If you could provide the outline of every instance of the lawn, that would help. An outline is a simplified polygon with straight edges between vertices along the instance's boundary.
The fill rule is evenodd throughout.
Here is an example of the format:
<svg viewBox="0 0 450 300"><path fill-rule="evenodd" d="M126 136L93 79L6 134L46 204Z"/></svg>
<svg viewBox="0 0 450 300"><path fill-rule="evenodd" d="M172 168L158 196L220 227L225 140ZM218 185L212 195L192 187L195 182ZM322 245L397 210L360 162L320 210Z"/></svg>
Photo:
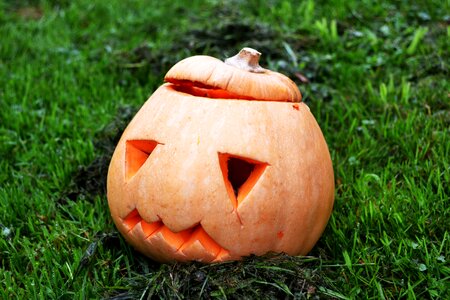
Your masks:
<svg viewBox="0 0 450 300"><path fill-rule="evenodd" d="M164 1L23 1L0 1L0 299L74 299L111 298L115 299L176 298L234 298L277 299L281 298L450 299L450 86L449 81L450 1L445 1L277 1ZM261 65L292 77L323 131L332 156L336 188L333 214L322 237L307 258L273 254L263 258L249 257L239 262L210 265L195 263L166 265L153 262L133 250L117 232L110 216L106 198L105 183L110 156L124 128L146 99L163 81L164 74L176 62L191 55L205 54L221 58L232 56L245 45L262 51Z"/></svg>

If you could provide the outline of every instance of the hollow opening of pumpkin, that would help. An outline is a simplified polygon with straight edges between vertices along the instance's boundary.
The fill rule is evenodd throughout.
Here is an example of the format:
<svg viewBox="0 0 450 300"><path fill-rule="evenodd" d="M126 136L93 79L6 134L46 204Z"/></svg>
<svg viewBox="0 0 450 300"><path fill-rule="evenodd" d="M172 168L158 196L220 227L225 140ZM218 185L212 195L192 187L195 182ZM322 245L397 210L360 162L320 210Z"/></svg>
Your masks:
<svg viewBox="0 0 450 300"><path fill-rule="evenodd" d="M228 179L232 186L234 193L237 199L239 189L249 178L255 167L255 165L248 162L244 160L234 157L230 157L228 161Z"/></svg>
<svg viewBox="0 0 450 300"><path fill-rule="evenodd" d="M264 172L268 164L251 159L245 158L224 153L219 153L219 161L226 188L235 209L243 201L253 188Z"/></svg>
<svg viewBox="0 0 450 300"><path fill-rule="evenodd" d="M246 96L242 96L228 91L226 90L217 88L203 84L199 82L195 82L187 80L182 80L168 79L167 81L171 83L170 88L176 91L188 94L196 97L200 97L218 99L234 99L251 100L255 100L254 98Z"/></svg>

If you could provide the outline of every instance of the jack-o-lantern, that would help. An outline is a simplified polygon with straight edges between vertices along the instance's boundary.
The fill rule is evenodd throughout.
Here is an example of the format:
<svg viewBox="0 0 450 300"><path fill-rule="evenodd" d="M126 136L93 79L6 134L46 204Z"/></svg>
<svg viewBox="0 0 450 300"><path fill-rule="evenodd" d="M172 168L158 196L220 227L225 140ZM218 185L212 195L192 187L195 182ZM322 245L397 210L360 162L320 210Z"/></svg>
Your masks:
<svg viewBox="0 0 450 300"><path fill-rule="evenodd" d="M108 199L112 217L118 229L129 243L146 255L161 262L194 260L209 262L237 259L251 254L262 255L268 252L283 252L293 255L305 255L310 251L322 233L331 214L334 198L334 178L331 160L326 143L319 127L307 106L301 102L301 95L295 84L284 75L261 68L258 63L260 52L245 47L239 54L223 62L208 56L194 56L177 63L165 76L165 83L154 92L127 127L113 155L108 174Z"/></svg>

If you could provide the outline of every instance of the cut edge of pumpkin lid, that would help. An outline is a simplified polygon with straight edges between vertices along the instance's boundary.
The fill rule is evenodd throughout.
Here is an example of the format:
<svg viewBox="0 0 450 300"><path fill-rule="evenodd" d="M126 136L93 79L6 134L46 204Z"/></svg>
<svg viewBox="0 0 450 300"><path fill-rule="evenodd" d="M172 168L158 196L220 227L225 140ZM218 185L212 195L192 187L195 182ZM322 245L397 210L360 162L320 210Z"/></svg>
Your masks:
<svg viewBox="0 0 450 300"><path fill-rule="evenodd" d="M261 53L251 48L243 48L238 54L224 61L208 56L200 55L187 58L174 65L168 72L165 77L165 81L173 84L177 90L197 96L213 98L236 99L256 100L263 101L296 102L301 102L302 97L298 88L294 82L283 74L262 68L259 64L259 58Z"/></svg>

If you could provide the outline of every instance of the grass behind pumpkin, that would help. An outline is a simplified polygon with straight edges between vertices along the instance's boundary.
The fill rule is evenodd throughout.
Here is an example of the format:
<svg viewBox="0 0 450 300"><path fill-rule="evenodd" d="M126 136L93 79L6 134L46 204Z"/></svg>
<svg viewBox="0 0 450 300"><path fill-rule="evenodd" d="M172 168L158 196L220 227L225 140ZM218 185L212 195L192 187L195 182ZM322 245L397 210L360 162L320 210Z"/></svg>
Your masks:
<svg viewBox="0 0 450 300"><path fill-rule="evenodd" d="M413 3L402 1L374 3L370 1L303 1L299 3L288 1L233 1L228 4L211 1L191 1L188 7L180 0L161 5L156 2L84 1L56 1L0 2L0 296L5 299L94 298L134 299L154 296L164 298L373 298L449 298L450 258L450 193L449 138L450 116L448 73L449 42L449 4L436 1ZM140 106L160 83L168 68L182 58L196 54L206 54L222 58L232 55L244 46L250 46L263 52L262 65L286 74L295 80L322 129L332 154L336 180L336 200L333 214L324 234L308 257L274 255L215 265L188 264L162 265L152 262L131 249L117 233L109 215L104 186L110 156L123 129Z"/></svg>

